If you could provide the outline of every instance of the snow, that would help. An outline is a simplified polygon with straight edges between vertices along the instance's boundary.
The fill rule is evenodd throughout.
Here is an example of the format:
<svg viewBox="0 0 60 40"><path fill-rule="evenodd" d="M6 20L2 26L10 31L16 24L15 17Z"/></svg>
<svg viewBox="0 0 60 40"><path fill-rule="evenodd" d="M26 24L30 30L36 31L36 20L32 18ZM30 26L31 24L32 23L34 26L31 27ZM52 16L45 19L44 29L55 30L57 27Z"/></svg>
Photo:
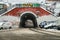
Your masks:
<svg viewBox="0 0 60 40"><path fill-rule="evenodd" d="M1 4L6 4L9 8L9 3L1 2L0 3Z"/></svg>
<svg viewBox="0 0 60 40"><path fill-rule="evenodd" d="M15 0L2 0L1 2L9 3L14 4L21 3L41 3L41 2L45 3L45 0L17 0L19 1ZM14 2L15 3L13 3L13 2Z"/></svg>
<svg viewBox="0 0 60 40"><path fill-rule="evenodd" d="M40 16L37 18L38 26L41 22L46 21L54 21L58 19L54 16L50 15L44 15L46 16L41 16L40 18Z"/></svg>
<svg viewBox="0 0 60 40"><path fill-rule="evenodd" d="M20 17L10 16L0 16L0 21L5 21L3 20L10 21L14 21L12 22L16 21L20 21L19 18Z"/></svg>
<svg viewBox="0 0 60 40"><path fill-rule="evenodd" d="M33 22L31 20L27 20L25 23L25 26L33 26Z"/></svg>
<svg viewBox="0 0 60 40"><path fill-rule="evenodd" d="M7 26L9 25L7 24L12 25L12 27L18 27L20 22L20 18L19 17L11 16L0 16L0 22L2 22L6 21L8 22L5 22L5 26ZM1 26L1 23L0 24Z"/></svg>
<svg viewBox="0 0 60 40"><path fill-rule="evenodd" d="M43 27L46 28L56 25L56 23L51 23L49 24Z"/></svg>
<svg viewBox="0 0 60 40"><path fill-rule="evenodd" d="M46 31L48 31L58 33L60 32L60 30L52 29L46 29Z"/></svg>
<svg viewBox="0 0 60 40"><path fill-rule="evenodd" d="M0 26L2 26L3 22L0 22Z"/></svg>
<svg viewBox="0 0 60 40"><path fill-rule="evenodd" d="M59 18L58 16L56 21L57 25L60 25L60 16Z"/></svg>

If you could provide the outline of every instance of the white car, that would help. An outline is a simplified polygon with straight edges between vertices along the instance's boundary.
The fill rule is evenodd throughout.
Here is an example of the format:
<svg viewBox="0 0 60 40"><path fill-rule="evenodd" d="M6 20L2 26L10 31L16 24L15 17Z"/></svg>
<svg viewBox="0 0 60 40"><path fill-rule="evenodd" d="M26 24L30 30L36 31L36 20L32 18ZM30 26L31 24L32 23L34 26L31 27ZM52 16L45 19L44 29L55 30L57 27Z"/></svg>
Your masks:
<svg viewBox="0 0 60 40"><path fill-rule="evenodd" d="M7 29L10 28L8 29L12 28L12 23L10 22L0 22L0 29Z"/></svg>
<svg viewBox="0 0 60 40"><path fill-rule="evenodd" d="M47 29L56 27L57 26L58 26L56 21L45 21L47 22L42 22L42 24L40 22L40 27ZM42 25L43 23L45 25Z"/></svg>

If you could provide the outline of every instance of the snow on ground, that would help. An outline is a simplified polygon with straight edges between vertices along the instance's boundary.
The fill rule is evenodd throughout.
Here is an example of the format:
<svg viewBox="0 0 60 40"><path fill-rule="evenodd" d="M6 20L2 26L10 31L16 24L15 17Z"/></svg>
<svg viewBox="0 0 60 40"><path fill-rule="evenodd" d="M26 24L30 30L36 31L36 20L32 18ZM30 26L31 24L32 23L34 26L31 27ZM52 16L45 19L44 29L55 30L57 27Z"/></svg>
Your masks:
<svg viewBox="0 0 60 40"><path fill-rule="evenodd" d="M45 31L53 32L58 33L60 32L60 30L52 29L46 29Z"/></svg>
<svg viewBox="0 0 60 40"><path fill-rule="evenodd" d="M58 22L56 22L59 26L60 24L60 16L59 18L58 16L56 21Z"/></svg>
<svg viewBox="0 0 60 40"><path fill-rule="evenodd" d="M46 21L53 21L57 20L57 17L55 17L51 15L47 15L43 16L37 18L38 22L37 20L38 24L38 26L41 22Z"/></svg>
<svg viewBox="0 0 60 40"><path fill-rule="evenodd" d="M18 27L20 22L20 17L10 16L0 16L0 22L2 22L7 21L12 23L14 27ZM37 19L38 27L40 23L44 21L53 21L57 20L57 24L60 25L60 17L56 17L51 15L45 16L47 15L39 17Z"/></svg>
<svg viewBox="0 0 60 40"><path fill-rule="evenodd" d="M19 17L11 16L0 16L0 22L4 22L5 21L9 22L13 24L13 26L18 27L19 26L20 18Z"/></svg>
<svg viewBox="0 0 60 40"><path fill-rule="evenodd" d="M32 26L33 28L33 22L31 20L27 20L25 23L25 26L29 26L27 27Z"/></svg>
<svg viewBox="0 0 60 40"><path fill-rule="evenodd" d="M0 16L0 21L6 20L9 21L20 21L19 18L20 17L10 16Z"/></svg>

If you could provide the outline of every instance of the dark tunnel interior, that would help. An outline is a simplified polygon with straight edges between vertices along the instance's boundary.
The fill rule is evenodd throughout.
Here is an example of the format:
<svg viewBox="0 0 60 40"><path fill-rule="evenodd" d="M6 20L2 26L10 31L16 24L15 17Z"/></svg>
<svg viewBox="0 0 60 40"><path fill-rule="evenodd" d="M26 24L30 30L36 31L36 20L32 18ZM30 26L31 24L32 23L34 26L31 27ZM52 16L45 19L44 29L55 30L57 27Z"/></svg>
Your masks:
<svg viewBox="0 0 60 40"><path fill-rule="evenodd" d="M25 27L26 29L25 23L27 20L31 20L33 23L33 28L37 27L37 23L36 18L33 14L29 13L26 13L22 15L20 21L20 27ZM28 27L27 26L27 28L28 28Z"/></svg>

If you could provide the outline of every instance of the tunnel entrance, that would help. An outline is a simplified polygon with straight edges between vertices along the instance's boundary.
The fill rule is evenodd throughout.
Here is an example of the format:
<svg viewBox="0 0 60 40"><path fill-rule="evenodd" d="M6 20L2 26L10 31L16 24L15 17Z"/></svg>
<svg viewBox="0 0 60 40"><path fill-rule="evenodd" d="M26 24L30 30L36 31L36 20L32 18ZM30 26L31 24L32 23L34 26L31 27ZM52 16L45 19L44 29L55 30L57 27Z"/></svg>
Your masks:
<svg viewBox="0 0 60 40"><path fill-rule="evenodd" d="M37 27L37 22L36 18L33 14L29 13L26 13L22 15L20 21L20 27L24 27L27 28L25 27L29 28L29 27L33 28ZM33 21L32 22L33 26L30 25L28 26L25 25L29 23L25 23L27 22L27 20Z"/></svg>

